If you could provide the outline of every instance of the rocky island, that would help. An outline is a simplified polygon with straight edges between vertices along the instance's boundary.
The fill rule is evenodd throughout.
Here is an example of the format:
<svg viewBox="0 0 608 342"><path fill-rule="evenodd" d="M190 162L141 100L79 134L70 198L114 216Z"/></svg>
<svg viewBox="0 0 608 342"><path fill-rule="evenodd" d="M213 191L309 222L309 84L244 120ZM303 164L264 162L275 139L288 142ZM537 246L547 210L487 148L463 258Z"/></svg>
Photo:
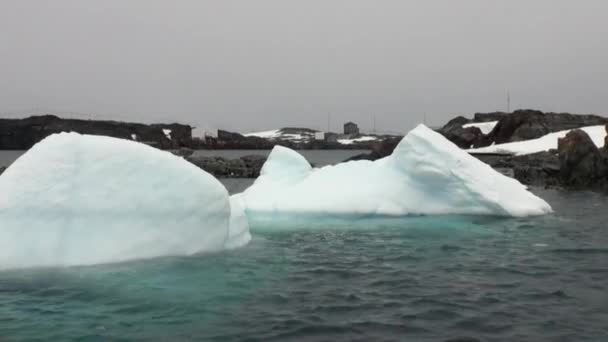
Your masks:
<svg viewBox="0 0 608 342"><path fill-rule="evenodd" d="M518 110L512 113L499 112L474 114L472 119L461 116L455 118L436 130L453 143L494 168L530 186L551 187L600 191L608 192L608 118L596 115L584 115L565 113L545 113L534 110ZM179 124L145 124L108 121L62 119L51 114L20 119L0 119L0 149L27 149L48 135L64 131L73 131L85 134L104 135L142 142L184 157L189 162L218 177L257 178L267 157L254 154L233 159L216 156L196 156L194 149L270 149L277 145L298 149L367 149L371 152L352 157L347 160L376 160L390 155L401 140L401 136L363 135L356 131L349 135L328 134L305 128L285 128L273 131L245 134L219 130L217 136L203 139L192 138L192 126ZM0 166L0 175L7 167Z"/></svg>
<svg viewBox="0 0 608 342"><path fill-rule="evenodd" d="M107 136L141 142L162 149L168 149L184 147L193 147L192 126L175 123L167 124L148 124L111 121L70 119L61 118L54 115L43 115L41 116L33 116L22 119L0 119L0 150L26 150L51 134L63 132L74 132L85 134Z"/></svg>

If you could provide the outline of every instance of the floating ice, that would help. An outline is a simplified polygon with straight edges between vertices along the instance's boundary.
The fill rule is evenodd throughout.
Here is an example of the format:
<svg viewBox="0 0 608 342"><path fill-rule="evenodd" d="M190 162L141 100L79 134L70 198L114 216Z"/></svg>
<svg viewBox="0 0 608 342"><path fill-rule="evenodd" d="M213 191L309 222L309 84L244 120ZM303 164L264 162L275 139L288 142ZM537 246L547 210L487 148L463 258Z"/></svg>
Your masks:
<svg viewBox="0 0 608 342"><path fill-rule="evenodd" d="M237 247L247 243L250 238L248 227L242 209L237 206L231 210L228 194L223 185L213 177L183 159L136 142L105 137L81 135L74 133L62 133L48 137L22 156L0 176L0 268L66 265L83 265L171 255L186 255Z"/></svg>
<svg viewBox="0 0 608 342"><path fill-rule="evenodd" d="M290 218L300 216L317 217L332 216L375 216L379 215L396 216L427 214L462 214L516 216L540 215L551 212L551 208L546 202L529 192L524 185L495 171L491 167L476 159L424 125L420 125L405 136L391 156L375 161L354 161L313 170L303 157L294 151L283 147L275 147L262 170L261 175L251 187L234 198L242 202L250 222Z"/></svg>

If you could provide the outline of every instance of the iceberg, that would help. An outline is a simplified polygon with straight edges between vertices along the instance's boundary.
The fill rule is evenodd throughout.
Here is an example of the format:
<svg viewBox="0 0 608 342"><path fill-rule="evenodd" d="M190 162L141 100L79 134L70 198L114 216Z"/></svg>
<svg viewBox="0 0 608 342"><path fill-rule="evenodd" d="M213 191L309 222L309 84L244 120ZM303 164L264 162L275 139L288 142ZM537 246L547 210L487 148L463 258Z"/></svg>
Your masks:
<svg viewBox="0 0 608 342"><path fill-rule="evenodd" d="M51 135L33 147L9 167L0 178L0 268L84 265L175 255L187 255L239 247L247 243L251 238L243 210L238 203L232 208L227 190L217 179L179 157L133 141L72 133Z"/></svg>
<svg viewBox="0 0 608 342"><path fill-rule="evenodd" d="M276 220L290 220L300 217L318 217L341 216L354 217L462 214L507 216L522 217L549 213L553 210L545 201L528 191L526 187L514 179L504 176L459 148L437 133L423 125L419 125L405 136L391 156L375 161L353 161L315 169L298 153L287 148L278 146L273 149L258 178L252 186L240 194L233 196L234 200L242 203L251 225Z"/></svg>

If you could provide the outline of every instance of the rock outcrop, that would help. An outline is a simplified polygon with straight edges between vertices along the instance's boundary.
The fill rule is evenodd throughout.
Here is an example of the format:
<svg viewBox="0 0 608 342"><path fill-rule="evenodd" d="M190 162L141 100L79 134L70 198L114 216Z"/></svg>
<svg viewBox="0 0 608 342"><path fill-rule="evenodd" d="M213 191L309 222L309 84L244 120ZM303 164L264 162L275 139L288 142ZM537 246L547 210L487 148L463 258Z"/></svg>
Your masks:
<svg viewBox="0 0 608 342"><path fill-rule="evenodd" d="M475 113L472 122L485 122L498 121L511 114L512 113L500 112L492 112L488 113Z"/></svg>
<svg viewBox="0 0 608 342"><path fill-rule="evenodd" d="M263 165L267 158L263 156L255 155L250 155L239 158L231 159L220 157L205 157L195 156L187 157L186 160L219 178L254 178L258 177Z"/></svg>
<svg viewBox="0 0 608 342"><path fill-rule="evenodd" d="M52 115L44 115L42 116L34 116L23 119L0 119L0 149L11 150L26 150L49 135L62 132L75 132L83 134L100 135L138 141L162 149L167 149L192 146L192 127L188 125L176 124L156 124L148 125L144 124L113 121L83 120L75 119L65 119Z"/></svg>
<svg viewBox="0 0 608 342"><path fill-rule="evenodd" d="M0 175L8 168L6 167L0 167Z"/></svg>
<svg viewBox="0 0 608 342"><path fill-rule="evenodd" d="M345 162L349 161L364 160L368 160L373 161L391 155L396 147L399 143L401 139L399 138L391 138L379 142L375 142L371 147L371 152L369 153L359 154L349 158L344 161Z"/></svg>
<svg viewBox="0 0 608 342"><path fill-rule="evenodd" d="M595 115L583 115L564 113L545 113L535 110L518 110L512 113L497 112L489 113L476 113L472 120L461 116L454 118L437 131L461 148L482 147L497 144L534 139L538 138L549 133L588 126L608 124L608 118ZM493 130L485 136L479 129L473 127L463 128L462 126L468 123L480 123L498 121Z"/></svg>
<svg viewBox="0 0 608 342"><path fill-rule="evenodd" d="M565 113L544 113L540 111L532 110L518 110L500 119L492 132L488 136L487 142L497 144L534 139L538 138L549 133L554 132L578 128L586 126L601 125L608 124L608 118L595 115L580 115Z"/></svg>
<svg viewBox="0 0 608 342"><path fill-rule="evenodd" d="M600 149L596 146L588 135L583 130L575 129L568 133L565 137L558 140L558 151L560 167L560 177L564 185L571 188L593 189L591 188L608 190L608 154L605 147Z"/></svg>
<svg viewBox="0 0 608 342"><path fill-rule="evenodd" d="M515 156L510 156L486 154L474 154L472 155L501 172L516 179L522 183L527 185L543 187L558 187L562 184L559 176L560 168L559 160L557 150L551 150L527 155Z"/></svg>
<svg viewBox="0 0 608 342"><path fill-rule="evenodd" d="M476 127L463 128L462 126L473 121L462 116L458 116L448 122L448 123L438 130L439 133L461 148L467 149L472 147L476 147L482 143L483 145L484 135L480 129Z"/></svg>

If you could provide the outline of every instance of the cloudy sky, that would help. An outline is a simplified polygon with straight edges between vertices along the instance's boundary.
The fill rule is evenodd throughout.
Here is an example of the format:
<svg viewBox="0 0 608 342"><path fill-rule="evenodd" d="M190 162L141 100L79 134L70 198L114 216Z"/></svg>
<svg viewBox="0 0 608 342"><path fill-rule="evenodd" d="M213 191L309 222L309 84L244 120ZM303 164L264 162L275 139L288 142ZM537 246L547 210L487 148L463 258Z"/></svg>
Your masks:
<svg viewBox="0 0 608 342"><path fill-rule="evenodd" d="M304 0L174 0L0 0L0 116L22 116L32 113L52 112L66 116L142 121L146 122L179 121L210 129L220 127L247 132L285 126L305 126L325 130L330 115L333 130L346 120L356 121L366 130L371 128L374 115L378 131L406 131L426 117L430 124L441 124L454 115L507 109L506 93L510 90L512 108L536 108L544 110L608 114L608 1L604 0Z"/></svg>

